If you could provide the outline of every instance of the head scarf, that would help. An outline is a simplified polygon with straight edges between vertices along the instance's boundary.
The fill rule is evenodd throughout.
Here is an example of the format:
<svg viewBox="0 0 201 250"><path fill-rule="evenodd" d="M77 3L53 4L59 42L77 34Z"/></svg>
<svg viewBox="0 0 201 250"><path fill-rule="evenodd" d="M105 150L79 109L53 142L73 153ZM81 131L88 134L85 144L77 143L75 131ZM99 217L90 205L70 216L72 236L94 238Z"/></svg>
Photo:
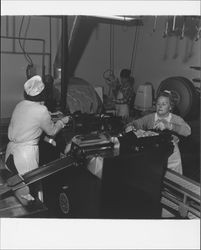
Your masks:
<svg viewBox="0 0 201 250"><path fill-rule="evenodd" d="M41 77L39 75L35 75L37 76L34 76L25 82L24 87L24 96L26 100L34 101L36 102L45 101L46 95L45 86L43 82Z"/></svg>

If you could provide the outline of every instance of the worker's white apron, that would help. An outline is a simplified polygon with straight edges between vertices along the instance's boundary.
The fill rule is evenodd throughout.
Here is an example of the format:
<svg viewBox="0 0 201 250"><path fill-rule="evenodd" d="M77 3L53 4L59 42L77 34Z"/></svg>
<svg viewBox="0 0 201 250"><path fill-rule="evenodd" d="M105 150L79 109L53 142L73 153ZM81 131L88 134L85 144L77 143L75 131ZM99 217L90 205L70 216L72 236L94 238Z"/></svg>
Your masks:
<svg viewBox="0 0 201 250"><path fill-rule="evenodd" d="M116 115L122 117L122 118L127 119L129 118L129 109L128 104L115 104L116 111ZM117 99L116 97L117 101L118 99L122 99L123 97L123 96L122 92L119 91L117 95Z"/></svg>
<svg viewBox="0 0 201 250"><path fill-rule="evenodd" d="M173 141L172 141L174 146L174 150L172 154L169 156L168 161L167 168L168 168L182 175L183 174L182 167L181 157L179 147L178 148L179 138L177 136L173 135ZM171 120L172 116L171 112L166 119L169 123ZM155 122L156 122L158 118L157 116L157 112L155 115Z"/></svg>
<svg viewBox="0 0 201 250"><path fill-rule="evenodd" d="M172 170L176 171L177 173L181 174L183 173L182 169L182 165L180 151L177 143L175 142L173 142L174 146L174 152L172 153L168 159L168 163L167 167Z"/></svg>
<svg viewBox="0 0 201 250"><path fill-rule="evenodd" d="M182 175L183 171L182 170L182 165L180 152L177 142L173 142L174 146L174 152L172 153L168 159L168 163L167 167L172 170ZM176 217L165 208L162 208L161 217L164 218L173 218Z"/></svg>
<svg viewBox="0 0 201 250"><path fill-rule="evenodd" d="M16 168L21 175L27 172L37 168L39 163L39 151L37 143L35 140L27 142L19 143L11 141L8 143L6 153L5 162L11 153L12 154Z"/></svg>

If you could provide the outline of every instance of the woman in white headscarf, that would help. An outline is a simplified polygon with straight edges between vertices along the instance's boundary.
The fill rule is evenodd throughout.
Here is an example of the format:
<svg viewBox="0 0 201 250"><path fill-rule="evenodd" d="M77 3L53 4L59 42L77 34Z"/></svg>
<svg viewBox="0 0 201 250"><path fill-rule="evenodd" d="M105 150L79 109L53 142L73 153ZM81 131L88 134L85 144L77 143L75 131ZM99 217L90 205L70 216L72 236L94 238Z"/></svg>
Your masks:
<svg viewBox="0 0 201 250"><path fill-rule="evenodd" d="M38 142L43 131L48 135L53 136L57 134L65 125L69 121L69 117L64 117L60 120L55 123L51 120L51 117L45 105L44 105L46 93L45 86L40 76L36 75L28 80L24 85L24 95L25 99L17 104L13 112L9 126L8 131L8 137L10 141L7 146L5 162L11 154L13 157L14 163L17 170L19 174L23 174L27 172L37 168L39 163L39 155Z"/></svg>

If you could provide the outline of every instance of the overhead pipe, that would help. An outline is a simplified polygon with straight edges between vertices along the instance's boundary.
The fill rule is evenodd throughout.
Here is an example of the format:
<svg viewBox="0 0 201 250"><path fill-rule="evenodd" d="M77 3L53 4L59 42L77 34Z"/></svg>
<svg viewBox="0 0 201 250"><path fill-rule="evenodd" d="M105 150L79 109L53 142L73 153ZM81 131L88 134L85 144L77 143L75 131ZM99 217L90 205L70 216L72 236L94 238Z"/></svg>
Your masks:
<svg viewBox="0 0 201 250"><path fill-rule="evenodd" d="M62 16L62 26L61 45L61 109L64 114L66 111L66 103L67 91L67 87L69 79L69 65L68 60L69 62L68 44L68 17L66 16Z"/></svg>
<svg viewBox="0 0 201 250"><path fill-rule="evenodd" d="M103 15L101 16L98 15L94 16L87 16L92 19L96 19L97 22L106 23L111 23L119 25L143 25L143 21L142 21L141 17L129 16L125 16L109 15Z"/></svg>
<svg viewBox="0 0 201 250"><path fill-rule="evenodd" d="M113 20L117 20L125 22L140 20L139 18L129 16L125 16L111 15L97 15L93 17L96 17L106 19L110 20L108 21Z"/></svg>

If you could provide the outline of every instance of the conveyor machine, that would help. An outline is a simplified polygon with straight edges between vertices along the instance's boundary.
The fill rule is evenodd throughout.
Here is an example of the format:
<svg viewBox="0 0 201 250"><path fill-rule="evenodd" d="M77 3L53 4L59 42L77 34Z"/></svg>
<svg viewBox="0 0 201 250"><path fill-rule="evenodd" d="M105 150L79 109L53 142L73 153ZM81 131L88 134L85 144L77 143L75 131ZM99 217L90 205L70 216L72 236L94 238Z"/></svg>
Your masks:
<svg viewBox="0 0 201 250"><path fill-rule="evenodd" d="M83 133L75 136L73 135L71 151L67 156L62 153L55 159L45 163L39 168L28 173L22 176L16 175L8 176L4 178L5 182L0 186L0 217L23 217L42 216L43 211L49 217L86 218L118 218L157 219L161 218L161 209L164 207L177 217L184 218L200 218L200 185L170 170L167 170L167 158L172 153L173 147L171 140L171 135L166 131L160 134L153 131L146 132L142 131L132 132L126 134L120 133L121 129L114 132L111 125L108 130L102 131L104 123L97 122L93 125L99 124L99 132L96 126L89 133L88 129L84 134L84 124L80 123L83 127L81 127ZM27 200L27 194L30 194L30 189L36 182L43 182L44 203L36 198ZM65 136L69 136L70 127L65 129L60 135L65 141L68 141ZM107 121L104 125L108 126L108 120L112 117L106 117ZM79 126L76 126L76 133L79 132ZM104 119L99 116L94 119ZM54 138L57 144L57 138Z"/></svg>

